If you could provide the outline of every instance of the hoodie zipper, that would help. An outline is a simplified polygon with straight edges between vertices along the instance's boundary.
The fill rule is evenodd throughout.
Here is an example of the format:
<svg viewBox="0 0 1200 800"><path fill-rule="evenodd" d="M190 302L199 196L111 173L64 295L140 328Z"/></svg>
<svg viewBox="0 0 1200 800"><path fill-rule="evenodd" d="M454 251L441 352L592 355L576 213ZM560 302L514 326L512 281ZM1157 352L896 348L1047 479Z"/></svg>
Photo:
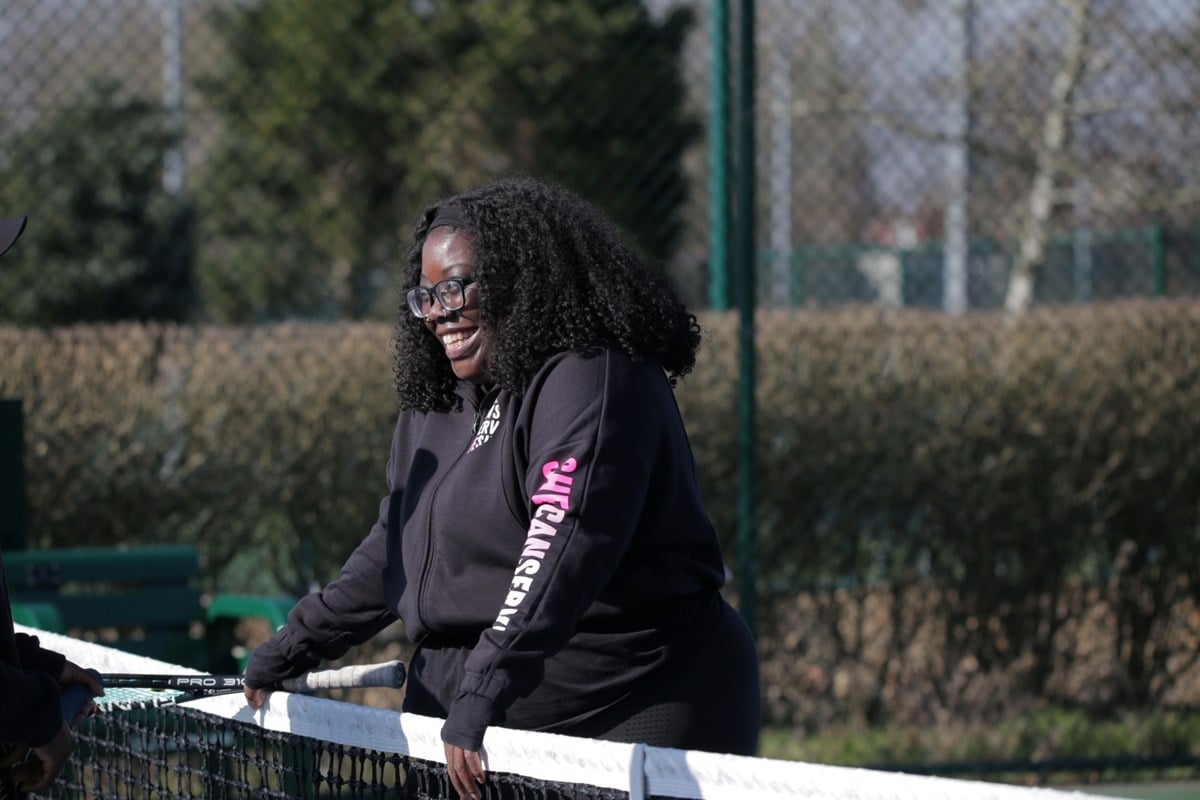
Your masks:
<svg viewBox="0 0 1200 800"><path fill-rule="evenodd" d="M470 433L462 450L437 482L433 490L427 515L426 530L426 550L418 585L417 606L418 619L427 630L430 628L426 614L428 584L433 564L436 558L437 544L434 528L435 510L439 491L457 465L469 451L478 433L485 409L489 407L489 400L494 403L493 395L498 394L498 389L494 388L483 395L477 404L473 402L474 416Z"/></svg>

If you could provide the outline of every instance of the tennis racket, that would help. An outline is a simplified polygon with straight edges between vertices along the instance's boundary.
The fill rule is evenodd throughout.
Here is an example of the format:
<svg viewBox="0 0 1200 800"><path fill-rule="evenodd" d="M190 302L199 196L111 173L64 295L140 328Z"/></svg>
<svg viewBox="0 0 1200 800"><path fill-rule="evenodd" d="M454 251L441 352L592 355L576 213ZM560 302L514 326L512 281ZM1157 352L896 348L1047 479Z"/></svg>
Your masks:
<svg viewBox="0 0 1200 800"><path fill-rule="evenodd" d="M313 670L291 679L285 679L274 688L288 691L305 693L328 689L381 687L386 688L402 688L407 677L403 662L395 660L377 664L361 665ZM241 691L244 684L244 676L231 674L198 674L194 675L164 674L112 673L101 675L101 682L107 688L131 688L180 691L196 695L220 694Z"/></svg>

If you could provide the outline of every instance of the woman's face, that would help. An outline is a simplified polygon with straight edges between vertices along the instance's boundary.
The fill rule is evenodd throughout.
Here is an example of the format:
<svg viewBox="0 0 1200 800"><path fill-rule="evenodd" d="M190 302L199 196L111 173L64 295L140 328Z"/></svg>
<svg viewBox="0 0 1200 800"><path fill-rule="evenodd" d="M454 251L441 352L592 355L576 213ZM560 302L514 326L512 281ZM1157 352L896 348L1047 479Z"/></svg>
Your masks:
<svg viewBox="0 0 1200 800"><path fill-rule="evenodd" d="M480 321L478 306L479 292L478 284L472 283L465 287L465 304L457 311L447 311L436 299L431 305L425 322L426 326L441 344L455 374L459 379L477 383L488 382L486 336ZM422 248L420 285L431 289L440 282L449 278L472 278L474 274L469 234L447 226L440 226L429 231Z"/></svg>

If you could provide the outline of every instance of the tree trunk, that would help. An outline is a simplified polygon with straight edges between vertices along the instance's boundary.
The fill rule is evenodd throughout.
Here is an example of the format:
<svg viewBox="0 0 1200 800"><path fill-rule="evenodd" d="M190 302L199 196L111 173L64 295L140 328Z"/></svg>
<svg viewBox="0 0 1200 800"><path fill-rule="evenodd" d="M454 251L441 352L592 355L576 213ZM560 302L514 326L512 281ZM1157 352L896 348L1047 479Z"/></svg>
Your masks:
<svg viewBox="0 0 1200 800"><path fill-rule="evenodd" d="M1011 272L1005 306L1006 312L1023 313L1031 304L1036 276L1044 261L1055 192L1069 142L1072 122L1074 94L1084 74L1089 30L1089 17L1092 0L1069 0L1070 28L1069 40L1063 64L1053 82L1051 103L1044 121L1041 140L1037 155L1037 165L1030 191L1026 215L1022 225L1017 252Z"/></svg>

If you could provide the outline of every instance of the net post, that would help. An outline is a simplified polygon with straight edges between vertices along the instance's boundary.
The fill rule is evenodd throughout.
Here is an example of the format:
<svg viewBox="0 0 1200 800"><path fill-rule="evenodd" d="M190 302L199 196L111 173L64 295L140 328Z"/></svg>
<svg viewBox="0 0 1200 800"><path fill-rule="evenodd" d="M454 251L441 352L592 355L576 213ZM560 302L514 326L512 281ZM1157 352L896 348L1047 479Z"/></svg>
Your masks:
<svg viewBox="0 0 1200 800"><path fill-rule="evenodd" d="M647 796L647 780L645 766L645 760L646 744L634 744L630 755L629 776L629 800L644 800Z"/></svg>

